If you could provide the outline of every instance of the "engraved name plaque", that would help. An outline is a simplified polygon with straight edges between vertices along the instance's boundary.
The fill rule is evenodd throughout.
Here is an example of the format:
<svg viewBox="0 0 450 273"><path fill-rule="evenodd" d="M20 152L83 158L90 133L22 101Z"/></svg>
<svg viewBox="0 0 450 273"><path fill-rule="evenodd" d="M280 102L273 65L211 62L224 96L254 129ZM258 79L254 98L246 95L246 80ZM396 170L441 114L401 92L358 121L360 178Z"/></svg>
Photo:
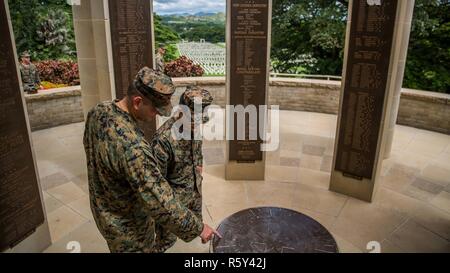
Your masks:
<svg viewBox="0 0 450 273"><path fill-rule="evenodd" d="M381 127L381 123L387 85L397 8L397 0L384 0L377 4L369 4L367 0L355 0L353 3L348 52L341 117L335 169L342 172L347 176L360 179L364 178L373 179L375 160Z"/></svg>
<svg viewBox="0 0 450 273"><path fill-rule="evenodd" d="M24 239L44 222L44 216L32 153L27 124L24 111L24 106L21 94L14 51L9 28L5 4L2 0L0 4L0 119L0 237L0 252L12 247Z"/></svg>
<svg viewBox="0 0 450 273"><path fill-rule="evenodd" d="M229 143L229 160L235 160L239 162L251 162L263 160L263 154L260 148L262 142L259 132L259 120L264 118L259 112L259 106L266 104L266 95L268 83L268 55L269 37L270 0L234 0L229 2L230 17L229 46L230 60L228 72L229 90L229 105L241 105L245 107L252 105L256 106L256 110L258 117L256 126L256 139L251 140L250 135L249 115L246 113L245 122L245 140L238 140L238 129L237 114L228 118L234 120L234 134L233 139Z"/></svg>
<svg viewBox="0 0 450 273"><path fill-rule="evenodd" d="M116 96L119 100L127 94L128 87L140 69L145 66L153 68L153 54L152 9L151 0L109 0L110 23L111 33L114 73ZM147 123L139 122L140 126L143 130L148 140L153 134L156 127L156 121L146 122Z"/></svg>

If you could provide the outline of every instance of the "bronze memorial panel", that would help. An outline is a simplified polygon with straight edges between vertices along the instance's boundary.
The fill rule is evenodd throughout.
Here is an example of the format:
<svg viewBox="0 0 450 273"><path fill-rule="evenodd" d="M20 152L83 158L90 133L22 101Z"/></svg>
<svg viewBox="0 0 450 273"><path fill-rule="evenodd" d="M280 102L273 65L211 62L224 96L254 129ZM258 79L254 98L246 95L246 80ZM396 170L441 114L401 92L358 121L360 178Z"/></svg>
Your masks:
<svg viewBox="0 0 450 273"><path fill-rule="evenodd" d="M397 7L397 0L373 1L355 0L353 4L346 72L338 144L335 169L343 172L344 175L359 179L365 178L372 179L377 148L378 143L387 85Z"/></svg>
<svg viewBox="0 0 450 273"><path fill-rule="evenodd" d="M22 98L13 46L4 1L0 5L0 123L0 241L0 252L12 247L34 232L36 228L44 222L44 216L32 152Z"/></svg>
<svg viewBox="0 0 450 273"><path fill-rule="evenodd" d="M259 105L266 105L266 89L268 82L267 66L268 52L268 34L269 0L232 0L230 9L231 13L230 32L230 51L231 53L229 75L230 91L230 105L241 105L246 108L249 105L255 105L258 113L258 120L265 117L259 115ZM235 160L239 162L252 162L262 160L263 155L260 146L262 142L259 133L259 121L257 127L257 140L250 140L249 135L249 118L246 114L245 129L245 140L237 140L237 116L235 113L234 117L229 117L234 119L234 140L230 140L229 145L229 160Z"/></svg>
<svg viewBox="0 0 450 273"><path fill-rule="evenodd" d="M145 66L152 68L153 62L152 12L151 0L109 0L110 23L111 33L114 73L116 96L119 99L123 98L127 93L128 88L132 80L140 69ZM145 123L139 123L147 138L151 137L156 129L156 121Z"/></svg>

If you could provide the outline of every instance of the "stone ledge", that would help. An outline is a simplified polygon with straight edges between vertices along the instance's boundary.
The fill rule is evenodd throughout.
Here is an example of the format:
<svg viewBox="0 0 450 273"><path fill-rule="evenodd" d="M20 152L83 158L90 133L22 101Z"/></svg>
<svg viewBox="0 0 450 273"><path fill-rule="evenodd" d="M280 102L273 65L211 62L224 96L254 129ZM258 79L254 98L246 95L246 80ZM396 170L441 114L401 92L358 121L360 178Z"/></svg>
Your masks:
<svg viewBox="0 0 450 273"><path fill-rule="evenodd" d="M183 77L181 78L172 78L173 82L176 87L182 87L192 85L211 86L218 85L220 86L225 85L225 77Z"/></svg>
<svg viewBox="0 0 450 273"><path fill-rule="evenodd" d="M341 82L309 79L281 78L270 78L269 104L280 105L280 110L292 110L318 112L332 114L337 114L338 110L341 88ZM406 89L402 89L397 123L409 126L450 134L450 123L445 117L450 111L450 95L441 93ZM50 107L56 108L57 112L64 113L72 112L68 116L77 120L82 119L82 111L81 106L74 107L75 104L81 105L81 89L79 85L71 87L48 90L32 95L25 94L25 98L29 109L30 119L33 128L52 127L45 124L52 120L54 124L67 123L67 118L63 116L56 118L50 115L55 109L46 109L45 105L51 101ZM215 98L216 103L224 107L226 98L225 89L225 77L193 77L191 78L174 78L173 82L177 88L173 103L177 103L177 97L183 91L183 87L190 85L200 85L210 89ZM44 111L48 116L40 116Z"/></svg>
<svg viewBox="0 0 450 273"><path fill-rule="evenodd" d="M69 86L71 87L58 88L54 89L40 90L38 94L25 94L25 100L28 102L42 101L56 99L66 97L77 96L81 96L81 87L79 86Z"/></svg>
<svg viewBox="0 0 450 273"><path fill-rule="evenodd" d="M403 98L412 99L420 101L424 101L429 102L450 105L450 94L441 93L428 91L423 91L403 88L401 93L402 97Z"/></svg>
<svg viewBox="0 0 450 273"><path fill-rule="evenodd" d="M81 102L81 90L80 86L74 86L62 88L52 89L41 91L37 94L33 94L31 95L25 94L25 98L27 106L30 125L32 131L49 128L66 124L83 121L84 119Z"/></svg>
<svg viewBox="0 0 450 273"><path fill-rule="evenodd" d="M271 77L269 81L269 85L272 86L298 87L321 87L324 89L336 89L340 90L341 82L339 81L316 80L312 79L281 78L275 78ZM181 87L191 85L211 86L214 85L225 85L226 77L183 77L181 78L173 78L174 85L177 87Z"/></svg>

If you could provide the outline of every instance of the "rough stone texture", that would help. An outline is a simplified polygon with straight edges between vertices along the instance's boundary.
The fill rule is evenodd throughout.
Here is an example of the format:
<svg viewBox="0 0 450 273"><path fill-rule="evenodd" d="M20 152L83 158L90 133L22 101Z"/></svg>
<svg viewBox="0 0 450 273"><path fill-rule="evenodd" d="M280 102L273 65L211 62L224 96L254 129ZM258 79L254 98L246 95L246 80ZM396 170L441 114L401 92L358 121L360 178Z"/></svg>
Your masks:
<svg viewBox="0 0 450 273"><path fill-rule="evenodd" d="M438 132L446 134L450 134L450 95L441 93L418 91L417 90L403 89L401 97L397 123L400 124L414 127Z"/></svg>
<svg viewBox="0 0 450 273"><path fill-rule="evenodd" d="M341 84L339 81L331 81L285 78L271 78L268 99L270 105L279 105L281 110L306 111L333 114L338 114ZM404 125L438 132L450 135L450 95L432 92L403 89L401 97L397 123ZM51 91L45 91L38 94L25 96L32 130L37 130L74 122L83 121L83 114L81 104L81 91L79 86ZM224 77L195 77L193 78L175 78L174 83L176 87L176 91L172 99L174 105L178 104L180 95L188 85L198 85L210 91L215 99L214 104L225 107L226 102Z"/></svg>
<svg viewBox="0 0 450 273"><path fill-rule="evenodd" d="M81 90L79 86L74 87L62 88L57 89L41 91L37 94L30 95L26 94L25 97L30 125L32 131L49 128L65 124L80 122L84 120L83 111L81 101Z"/></svg>

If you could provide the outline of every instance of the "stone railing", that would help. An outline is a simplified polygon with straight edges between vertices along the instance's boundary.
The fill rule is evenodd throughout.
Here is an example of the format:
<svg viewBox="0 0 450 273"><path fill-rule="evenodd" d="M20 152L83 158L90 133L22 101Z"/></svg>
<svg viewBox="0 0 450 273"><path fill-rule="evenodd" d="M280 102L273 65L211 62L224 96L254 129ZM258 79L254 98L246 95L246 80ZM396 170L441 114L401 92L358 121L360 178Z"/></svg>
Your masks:
<svg viewBox="0 0 450 273"><path fill-rule="evenodd" d="M270 82L269 99L269 105L279 105L281 110L306 111L333 114L338 114L341 81L334 81L307 79L283 78L271 78ZM81 104L81 91L79 86L59 89L43 91L36 95L25 95L28 109L32 130L41 129L84 120ZM397 123L408 126L450 134L450 95L432 92L403 89L401 97ZM184 91L186 86L193 85L198 85L210 91L215 99L214 104L224 107L226 103L225 86L225 77L200 77L198 78L174 78L174 82L177 88L172 100L174 105L178 104L180 94Z"/></svg>
<svg viewBox="0 0 450 273"><path fill-rule="evenodd" d="M25 97L31 130L33 131L57 126L72 123L79 122L84 120L83 111L81 101L81 90L80 86L73 86L64 88L52 89L41 91L37 94L30 95L26 94Z"/></svg>

